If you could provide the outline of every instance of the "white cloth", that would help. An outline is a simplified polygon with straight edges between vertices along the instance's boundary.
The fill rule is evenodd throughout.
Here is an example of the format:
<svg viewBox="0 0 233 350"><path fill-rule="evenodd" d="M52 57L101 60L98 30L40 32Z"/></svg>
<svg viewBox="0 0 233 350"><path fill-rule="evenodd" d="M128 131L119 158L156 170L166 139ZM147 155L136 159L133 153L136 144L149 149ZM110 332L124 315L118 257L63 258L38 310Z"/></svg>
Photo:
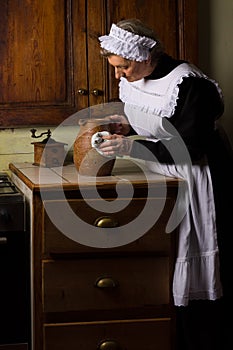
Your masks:
<svg viewBox="0 0 233 350"><path fill-rule="evenodd" d="M173 281L173 294L175 306L186 306L191 299L205 299L214 300L222 296L222 288L220 280L219 263L219 254L217 241L215 207L211 176L208 164L205 159L199 165L192 165L188 153L182 140L174 128L164 116L170 117L174 111L179 90L178 84L182 81L183 77L191 75L202 76L196 69L186 64L182 64L165 77L151 81L142 80L131 83L122 78L120 85L120 96L125 104L125 111L130 123L139 135L146 136L148 140L155 142L160 141L169 141L171 145L169 149L175 161L174 165L155 162L145 162L151 171L168 176L186 179L187 190L180 196L175 208L176 212L170 225L174 228L174 217L177 216L178 234L178 248ZM181 158L188 160L184 163L179 163L179 152L184 152Z"/></svg>
<svg viewBox="0 0 233 350"><path fill-rule="evenodd" d="M107 142L109 140L105 140L101 137L110 135L111 134L107 131L101 131L103 132L98 132L92 135L91 142L92 148L95 148L98 153L103 156L107 158L112 158L112 156L107 156L99 149L99 145L103 142Z"/></svg>

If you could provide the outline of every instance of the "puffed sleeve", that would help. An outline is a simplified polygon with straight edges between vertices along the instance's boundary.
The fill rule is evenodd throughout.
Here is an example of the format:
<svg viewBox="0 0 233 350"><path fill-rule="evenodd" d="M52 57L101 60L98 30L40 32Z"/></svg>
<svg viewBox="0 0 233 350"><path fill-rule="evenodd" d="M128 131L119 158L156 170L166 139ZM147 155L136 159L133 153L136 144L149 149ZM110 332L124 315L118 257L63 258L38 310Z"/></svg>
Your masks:
<svg viewBox="0 0 233 350"><path fill-rule="evenodd" d="M174 127L184 142L192 160L195 161L203 157L208 148L215 129L215 121L222 115L224 108L223 101L214 83L204 78L188 77L183 79L183 80L179 87L179 91L177 103L173 116L167 119ZM155 142L144 140L137 140L133 142L131 154L132 157L148 160L154 160L155 158L162 163L173 163L174 161L169 150L169 143L173 141L168 140Z"/></svg>

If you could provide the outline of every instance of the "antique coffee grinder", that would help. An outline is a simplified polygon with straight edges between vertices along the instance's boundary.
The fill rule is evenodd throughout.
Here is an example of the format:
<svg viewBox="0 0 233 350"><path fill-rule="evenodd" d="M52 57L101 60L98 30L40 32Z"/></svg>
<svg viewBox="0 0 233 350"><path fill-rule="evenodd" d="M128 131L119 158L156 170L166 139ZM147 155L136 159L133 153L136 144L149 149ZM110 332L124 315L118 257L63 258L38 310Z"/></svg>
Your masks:
<svg viewBox="0 0 233 350"><path fill-rule="evenodd" d="M51 138L51 132L48 128L47 132L43 132L39 135L36 135L36 129L31 129L31 137L34 138L39 138L43 136L43 135L47 135L47 137L41 141L39 142L31 142L34 146L34 165L45 167L55 167L62 166L64 162L65 154L64 145L67 145L64 143L55 141L55 140Z"/></svg>

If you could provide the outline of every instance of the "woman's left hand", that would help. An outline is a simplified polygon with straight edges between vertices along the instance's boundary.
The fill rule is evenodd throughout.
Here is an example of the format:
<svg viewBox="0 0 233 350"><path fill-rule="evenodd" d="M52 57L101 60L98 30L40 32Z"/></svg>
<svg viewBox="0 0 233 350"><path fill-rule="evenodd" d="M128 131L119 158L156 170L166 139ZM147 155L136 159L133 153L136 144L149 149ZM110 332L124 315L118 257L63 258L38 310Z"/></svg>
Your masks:
<svg viewBox="0 0 233 350"><path fill-rule="evenodd" d="M99 145L99 149L103 152L103 154L109 157L110 156L119 156L130 155L130 154L132 147L133 140L122 135L112 134L114 135L103 136L103 139L107 142L103 142Z"/></svg>

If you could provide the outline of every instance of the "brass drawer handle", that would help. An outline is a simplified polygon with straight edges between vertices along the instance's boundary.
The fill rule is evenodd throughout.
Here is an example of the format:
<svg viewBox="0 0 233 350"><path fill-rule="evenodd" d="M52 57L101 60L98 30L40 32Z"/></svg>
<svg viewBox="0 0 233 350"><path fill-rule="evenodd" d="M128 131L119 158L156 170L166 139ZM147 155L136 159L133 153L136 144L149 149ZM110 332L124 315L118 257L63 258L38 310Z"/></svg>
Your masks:
<svg viewBox="0 0 233 350"><path fill-rule="evenodd" d="M109 288L116 288L118 286L118 282L113 279L114 278L108 277L101 277L96 280L95 285L96 287L102 289L107 288L111 289Z"/></svg>
<svg viewBox="0 0 233 350"><path fill-rule="evenodd" d="M121 348L119 344L117 342L113 340L105 340L103 341L98 345L97 350L121 350Z"/></svg>
<svg viewBox="0 0 233 350"><path fill-rule="evenodd" d="M0 244L7 244L7 237L0 237Z"/></svg>
<svg viewBox="0 0 233 350"><path fill-rule="evenodd" d="M102 216L104 217L100 217L95 220L94 224L96 227L105 228L113 228L119 226L119 223L113 218L109 216Z"/></svg>

